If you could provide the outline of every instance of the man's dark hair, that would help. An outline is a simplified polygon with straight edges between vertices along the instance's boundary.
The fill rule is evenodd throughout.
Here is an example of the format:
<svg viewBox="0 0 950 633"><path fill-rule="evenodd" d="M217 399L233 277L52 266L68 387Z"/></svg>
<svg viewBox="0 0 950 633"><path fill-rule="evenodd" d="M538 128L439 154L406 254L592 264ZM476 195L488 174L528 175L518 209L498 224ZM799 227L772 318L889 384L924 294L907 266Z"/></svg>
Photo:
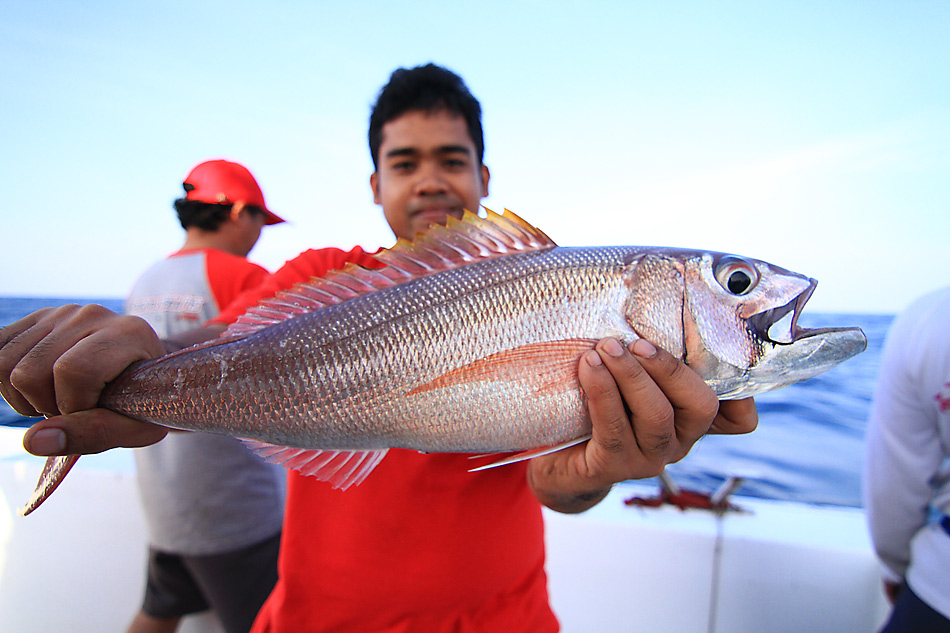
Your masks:
<svg viewBox="0 0 950 633"><path fill-rule="evenodd" d="M174 200L174 207L178 215L181 225L185 230L193 226L208 231L216 231L227 218L233 205L229 204L208 203L182 198ZM255 206L245 204L244 208L253 214L264 214L263 210Z"/></svg>
<svg viewBox="0 0 950 633"><path fill-rule="evenodd" d="M393 72L388 83L381 89L371 113L369 129L369 142L374 168L378 169L378 154L382 141L382 129L385 124L410 111L435 112L445 110L463 117L476 150L480 165L483 161L484 147L480 105L459 76L447 69L431 63L410 69L400 68Z"/></svg>

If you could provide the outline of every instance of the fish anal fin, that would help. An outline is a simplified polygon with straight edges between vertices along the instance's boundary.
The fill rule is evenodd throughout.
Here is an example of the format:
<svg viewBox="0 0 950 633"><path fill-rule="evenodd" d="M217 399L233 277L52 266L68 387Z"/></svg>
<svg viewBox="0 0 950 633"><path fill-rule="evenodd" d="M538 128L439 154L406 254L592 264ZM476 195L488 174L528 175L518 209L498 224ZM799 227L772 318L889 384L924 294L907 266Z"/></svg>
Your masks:
<svg viewBox="0 0 950 633"><path fill-rule="evenodd" d="M17 511L20 516L26 516L35 510L51 495L64 479L72 467L79 460L79 455L49 457L46 461L33 493L25 505Z"/></svg>
<svg viewBox="0 0 950 633"><path fill-rule="evenodd" d="M410 391L407 396L417 395L428 391L481 382L497 381L527 383L537 394L555 394L578 388L577 369L580 356L585 352L594 348L597 339L576 338L528 344L493 354L447 373Z"/></svg>
<svg viewBox="0 0 950 633"><path fill-rule="evenodd" d="M469 472L476 472L497 467L515 463L526 460L560 451L570 447L584 442L590 439L592 435L588 434L557 445L546 447L542 447L521 452L514 454L488 464L470 469ZM473 458L486 457L483 455L473 457Z"/></svg>
<svg viewBox="0 0 950 633"><path fill-rule="evenodd" d="M250 439L241 439L245 444L264 459L331 484L333 488L344 490L363 481L385 456L388 449L363 451L321 450L295 448L278 446Z"/></svg>

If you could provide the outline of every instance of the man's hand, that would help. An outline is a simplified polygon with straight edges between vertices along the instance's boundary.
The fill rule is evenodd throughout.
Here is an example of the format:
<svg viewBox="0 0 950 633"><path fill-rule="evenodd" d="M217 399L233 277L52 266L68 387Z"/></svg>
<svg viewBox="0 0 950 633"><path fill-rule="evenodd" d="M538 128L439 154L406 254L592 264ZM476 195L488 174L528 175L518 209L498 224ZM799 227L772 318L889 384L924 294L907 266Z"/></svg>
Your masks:
<svg viewBox="0 0 950 633"><path fill-rule="evenodd" d="M753 431L759 421L753 399L719 402L714 393L694 371L668 353L639 338L627 350L614 339L605 339L581 358L578 378L586 395L593 426L591 441L558 452L533 459L528 466L528 481L538 499L550 508L563 512L581 512L598 503L616 482L657 476L667 464L683 459L699 438L710 432L735 434Z"/></svg>
<svg viewBox="0 0 950 633"><path fill-rule="evenodd" d="M32 453L43 456L94 453L120 446L141 446L158 442L168 431L162 427L134 420L97 407L102 388L133 362L159 356L165 353L165 348L152 329L141 318L118 315L98 305L70 306L40 310L0 330L0 394L20 414L28 416L46 415L48 419L38 422L24 435L24 447Z"/></svg>

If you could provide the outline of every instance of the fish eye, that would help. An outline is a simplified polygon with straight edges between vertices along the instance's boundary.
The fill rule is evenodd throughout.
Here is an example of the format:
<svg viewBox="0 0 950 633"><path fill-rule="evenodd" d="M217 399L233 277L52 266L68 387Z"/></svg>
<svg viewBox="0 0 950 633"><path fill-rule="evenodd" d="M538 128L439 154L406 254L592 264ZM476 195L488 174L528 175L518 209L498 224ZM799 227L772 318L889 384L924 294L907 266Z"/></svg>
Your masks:
<svg viewBox="0 0 950 633"><path fill-rule="evenodd" d="M716 265L715 274L717 280L729 293L739 296L745 295L757 285L759 279L758 272L752 264L742 259L735 257L725 257Z"/></svg>

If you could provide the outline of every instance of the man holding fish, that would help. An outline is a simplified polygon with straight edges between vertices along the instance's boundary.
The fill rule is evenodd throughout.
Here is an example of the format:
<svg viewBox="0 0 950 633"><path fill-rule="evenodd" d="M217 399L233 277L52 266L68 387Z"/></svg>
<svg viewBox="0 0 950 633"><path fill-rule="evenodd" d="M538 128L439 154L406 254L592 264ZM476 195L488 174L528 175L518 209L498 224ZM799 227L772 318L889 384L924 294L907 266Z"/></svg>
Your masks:
<svg viewBox="0 0 950 633"><path fill-rule="evenodd" d="M601 501L615 482L657 475L666 464L680 460L705 433L746 433L756 428L757 416L752 399L720 401L700 376L666 351L641 338L627 346L608 337L580 355L576 373L590 414L591 440L525 461L472 474L467 456L392 449L364 482L343 491L291 470L280 560L280 580L255 622L254 631L557 631L559 626L547 602L541 503L560 512L581 512ZM305 252L269 278L258 290L241 297L197 338L162 344L144 322L93 306L41 310L0 331L0 393L22 415L50 415L27 432L23 445L35 455L89 454L119 446L143 446L159 441L168 430L97 407L104 387L131 364L216 335L248 307L296 283L351 263L378 269L381 264L358 247L348 252L332 249ZM396 237L411 240L431 225L476 209L488 193L489 171L484 164L480 106L456 74L430 65L396 72L380 93L370 121L370 144L376 169L369 180L374 195Z"/></svg>

